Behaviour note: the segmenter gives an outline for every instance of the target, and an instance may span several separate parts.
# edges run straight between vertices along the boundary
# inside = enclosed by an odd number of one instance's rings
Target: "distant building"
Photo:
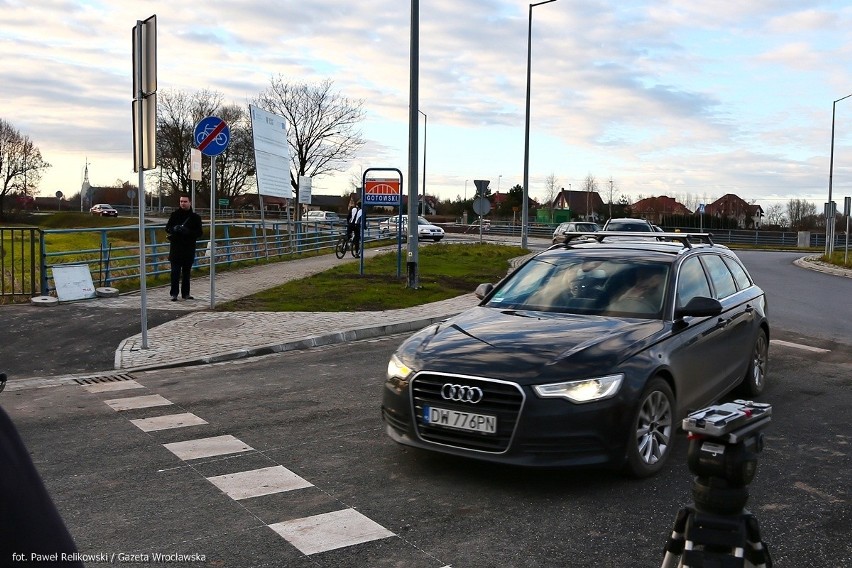
[[[586,220],[595,221],[601,220],[601,216],[599,212],[603,211],[604,205],[603,201],[598,192],[594,191],[590,192],[573,190],[566,190],[562,189],[553,200],[553,209],[562,210],[570,210],[573,218],[581,218]]]
[[[656,224],[662,224],[665,216],[677,215],[686,216],[692,215],[692,213],[688,208],[671,197],[663,196],[645,198],[638,201],[630,207],[633,217],[643,218]]]
[[[737,224],[740,228],[758,228],[764,215],[762,208],[758,205],[754,204],[749,204],[741,198],[733,194],[727,194],[710,204],[705,206],[705,215],[709,215],[721,218],[731,218],[736,220]]]

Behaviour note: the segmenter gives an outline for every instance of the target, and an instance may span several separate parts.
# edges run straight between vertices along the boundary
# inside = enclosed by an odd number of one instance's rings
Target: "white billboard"
[[[287,138],[286,124],[284,118],[259,108],[253,105],[249,105],[251,119],[258,191],[259,195],[286,198],[292,197],[292,188],[290,182],[290,159]]]

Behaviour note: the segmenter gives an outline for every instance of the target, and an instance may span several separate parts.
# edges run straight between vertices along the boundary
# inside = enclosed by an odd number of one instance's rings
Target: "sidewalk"
[[[471,294],[412,308],[372,312],[210,312],[210,278],[205,276],[192,279],[193,300],[171,302],[167,288],[161,287],[146,291],[147,310],[186,310],[187,315],[147,330],[147,349],[143,349],[142,332],[122,341],[115,352],[115,369],[128,372],[224,361],[251,356],[414,331],[474,306],[478,300]],[[215,279],[215,297],[217,305],[320,272],[345,262],[359,262],[352,258],[338,259],[332,254],[217,273]],[[141,307],[140,293],[133,293],[114,298],[100,298],[85,304],[98,309]],[[374,256],[389,249],[369,249],[366,257]]]

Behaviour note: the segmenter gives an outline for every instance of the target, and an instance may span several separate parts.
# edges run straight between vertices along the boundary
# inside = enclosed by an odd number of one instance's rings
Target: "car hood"
[[[499,378],[521,382],[535,382],[553,377],[561,380],[586,377],[609,372],[615,369],[625,360],[659,340],[667,328],[663,321],[500,309],[480,306],[415,334],[401,346],[398,353],[406,364],[419,371],[423,370]]]

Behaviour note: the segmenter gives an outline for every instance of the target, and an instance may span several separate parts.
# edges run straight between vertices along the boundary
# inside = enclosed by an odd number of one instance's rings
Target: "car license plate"
[[[469,431],[488,433],[495,433],[497,426],[496,416],[471,413],[433,407],[431,406],[423,406],[423,419],[426,424],[440,426]]]

